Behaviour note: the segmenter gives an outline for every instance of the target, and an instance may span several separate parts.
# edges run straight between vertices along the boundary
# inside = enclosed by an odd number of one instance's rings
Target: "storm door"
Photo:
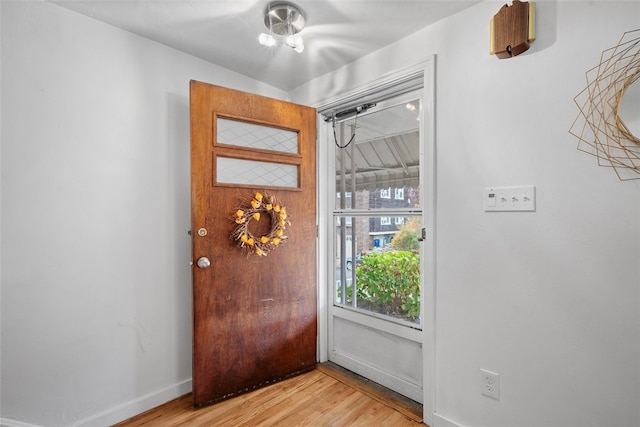
[[[325,114],[326,137],[329,148],[330,179],[328,199],[330,206],[328,261],[330,265],[328,307],[328,359],[419,402],[423,401],[423,330],[425,310],[423,287],[425,226],[423,211],[425,204],[422,167],[424,147],[423,136],[423,90],[415,90],[394,97],[357,104]]]

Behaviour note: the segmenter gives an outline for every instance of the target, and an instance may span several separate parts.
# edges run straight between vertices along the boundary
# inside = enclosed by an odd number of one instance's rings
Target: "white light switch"
[[[484,200],[484,211],[536,211],[535,200],[535,186],[522,186],[520,187],[491,187],[485,189]]]

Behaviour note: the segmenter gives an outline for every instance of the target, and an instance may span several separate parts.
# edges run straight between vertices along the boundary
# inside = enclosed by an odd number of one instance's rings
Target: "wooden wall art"
[[[514,57],[528,50],[531,42],[535,40],[535,7],[533,2],[522,2],[514,0],[512,6],[504,5],[494,17],[490,20],[490,54],[495,55],[500,59],[504,59]]]
[[[625,124],[619,115],[621,102],[629,87],[635,82],[640,86],[640,29],[625,32],[617,45],[602,52],[599,64],[586,72],[587,87],[573,99],[580,111],[569,132],[579,139],[578,150],[595,156],[600,166],[611,167],[621,181],[640,179],[640,134],[634,134]],[[635,110],[631,114],[638,116],[640,109],[640,105],[635,105]]]

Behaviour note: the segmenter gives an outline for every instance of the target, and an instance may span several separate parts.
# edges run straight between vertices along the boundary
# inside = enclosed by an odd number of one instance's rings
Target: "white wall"
[[[538,2],[538,38],[527,53],[506,61],[487,55],[488,20],[504,3],[487,1],[293,92],[294,102],[313,103],[329,94],[354,87],[432,54],[437,54],[437,304],[436,427],[447,418],[461,426],[639,426],[640,416],[640,182],[619,182],[611,170],[597,166],[594,158],[577,151],[569,129],[578,112],[572,100],[585,86],[584,72],[598,63],[601,51],[615,45],[625,30],[640,28],[640,2]],[[2,123],[1,415],[6,425],[12,420],[39,425],[110,424],[191,389],[191,299],[189,259],[189,169],[188,80],[197,79],[279,98],[287,97],[278,90],[49,4],[2,1],[1,101]],[[483,213],[482,190],[486,186],[536,184],[539,204],[536,213]],[[479,368],[498,371],[503,385],[500,402],[479,394]]]
[[[361,85],[432,54],[437,54],[437,188],[436,225],[437,277],[435,426],[540,427],[605,426],[631,427],[640,424],[640,181],[620,182],[611,169],[596,166],[596,159],[576,150],[577,139],[567,132],[579,112],[572,99],[586,86],[585,72],[599,62],[602,51],[616,45],[623,32],[640,28],[640,2],[537,1],[537,39],[527,53],[505,61],[488,55],[489,20],[505,2],[486,2],[438,23],[376,53],[292,91],[293,101],[313,104],[330,94]],[[538,210],[534,213],[484,213],[483,190],[487,186],[536,185]],[[480,395],[479,368],[498,372],[501,377],[501,397],[499,402]]]
[[[190,78],[283,99],[287,93],[45,2],[1,2],[2,23],[2,132],[2,280],[1,321],[2,328],[1,415],[3,424],[22,423],[51,426],[108,425],[191,390],[191,275],[190,271],[189,126],[188,86]]]

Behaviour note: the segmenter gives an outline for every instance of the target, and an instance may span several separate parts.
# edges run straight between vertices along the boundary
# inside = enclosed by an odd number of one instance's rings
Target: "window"
[[[395,224],[398,225],[404,224],[405,220],[405,218],[403,217],[396,217],[395,220]]]
[[[391,197],[391,189],[389,188],[385,189],[381,189],[380,192],[380,197],[384,199],[390,199]]]
[[[394,198],[398,200],[403,200],[404,198],[404,188],[396,188],[395,191],[395,196]]]
[[[380,224],[383,225],[391,225],[391,218],[389,217],[381,217],[380,220]]]

